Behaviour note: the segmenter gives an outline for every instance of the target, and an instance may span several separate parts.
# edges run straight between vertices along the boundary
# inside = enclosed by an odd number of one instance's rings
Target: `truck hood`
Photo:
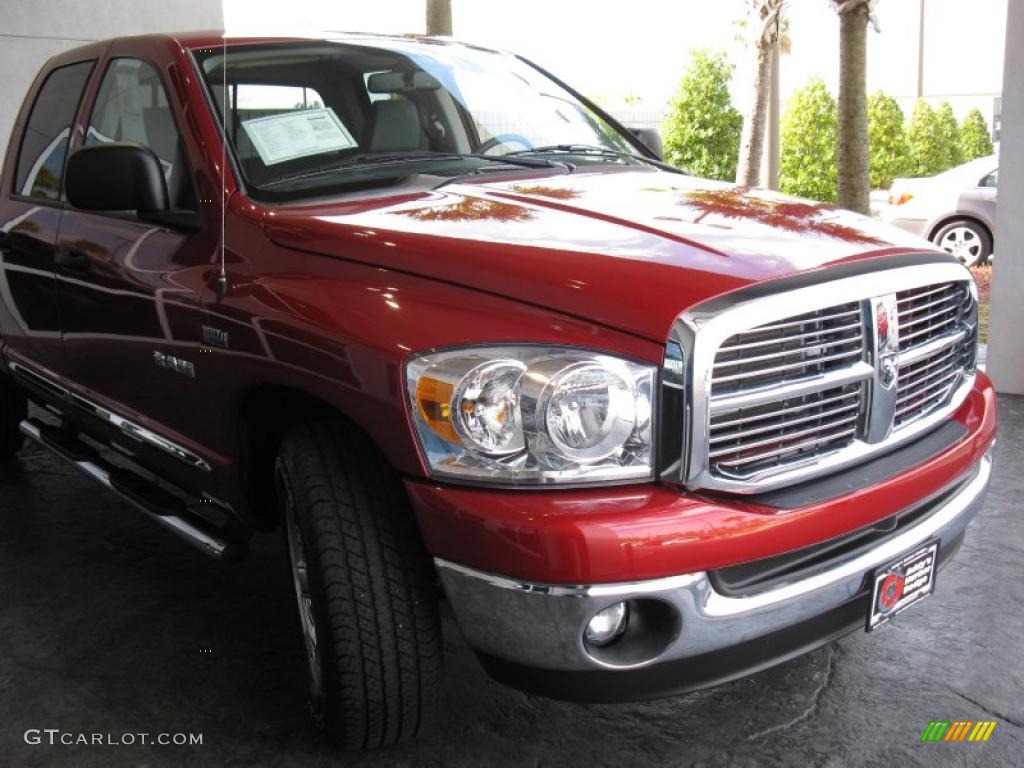
[[[857,259],[931,250],[929,243],[866,217],[816,203],[655,170],[619,169],[558,175],[523,175],[473,183],[454,183],[438,189],[423,188],[355,200],[277,207],[266,212],[263,225],[270,240],[282,246],[423,276],[549,308],[655,340],[663,340],[678,313],[706,299],[753,283]]]

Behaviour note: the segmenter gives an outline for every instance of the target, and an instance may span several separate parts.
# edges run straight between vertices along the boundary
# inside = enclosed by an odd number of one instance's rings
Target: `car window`
[[[85,142],[86,146],[106,142],[135,142],[150,148],[158,157],[164,172],[172,207],[181,210],[195,210],[195,200],[191,177],[180,137],[166,91],[154,67],[145,61],[132,58],[119,58],[112,61],[101,83],[90,118]]]
[[[991,188],[996,188],[997,186],[998,169],[993,171],[982,179],[979,185],[980,187]]]
[[[23,137],[18,158],[15,193],[47,200],[59,200],[66,151],[72,122],[94,62],[88,61],[61,67],[50,73],[39,92],[31,111]]]

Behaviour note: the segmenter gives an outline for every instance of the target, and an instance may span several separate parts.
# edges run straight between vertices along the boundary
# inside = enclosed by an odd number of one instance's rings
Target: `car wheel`
[[[401,480],[368,439],[343,428],[311,425],[297,428],[284,438],[276,461],[275,478],[306,655],[310,708],[316,725],[347,749],[373,749],[409,739],[424,731],[432,719],[440,688],[442,648],[434,570],[420,539]]]
[[[9,459],[17,452],[24,442],[24,436],[20,431],[19,425],[27,416],[27,399],[24,393],[6,378],[0,377],[0,460]]]
[[[971,220],[962,219],[948,222],[937,230],[932,239],[937,246],[950,253],[966,266],[971,267],[985,262],[992,253],[992,244],[990,236],[983,226]]]

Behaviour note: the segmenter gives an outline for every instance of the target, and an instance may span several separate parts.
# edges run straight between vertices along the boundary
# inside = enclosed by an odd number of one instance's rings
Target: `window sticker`
[[[277,163],[312,155],[357,147],[357,143],[331,108],[300,110],[242,121],[243,127],[264,164],[269,166]]]

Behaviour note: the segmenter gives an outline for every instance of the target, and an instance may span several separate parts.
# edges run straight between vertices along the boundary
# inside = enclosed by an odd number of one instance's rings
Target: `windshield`
[[[321,41],[232,46],[225,52],[215,48],[195,52],[216,107],[225,117],[228,142],[249,187],[290,198],[325,193],[327,187],[378,183],[417,172],[451,176],[524,166],[572,168],[581,163],[641,163],[634,144],[573,94],[516,56],[450,43],[374,39],[366,42]]]
[[[516,56],[455,44],[424,41],[372,40],[353,42],[325,41],[234,46],[227,48],[226,63],[221,49],[206,49],[194,53],[217,107],[226,117],[226,133],[239,168],[250,188],[290,197],[325,193],[325,187],[380,183],[417,172],[451,176],[520,166],[570,169],[581,163],[637,163],[636,146],[567,90]]]

